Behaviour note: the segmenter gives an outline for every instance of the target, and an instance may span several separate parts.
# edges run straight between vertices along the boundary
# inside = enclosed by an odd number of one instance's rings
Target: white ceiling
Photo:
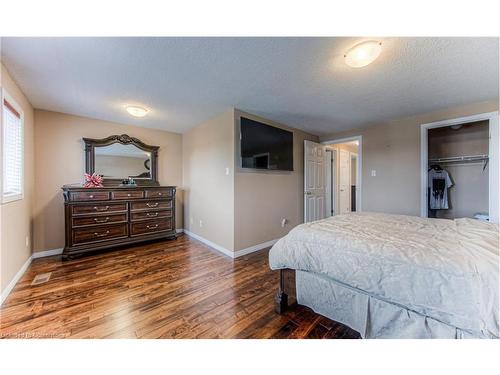
[[[434,111],[468,103],[496,99],[499,95],[499,38],[375,38],[383,42],[383,53],[373,64],[361,69],[349,68],[343,61],[344,52],[363,38],[2,38],[2,59],[8,70],[35,107],[122,123],[162,129],[181,133],[209,118],[233,107],[320,135],[401,117]],[[133,118],[124,111],[125,104],[139,104],[152,109],[149,115],[141,119]]]

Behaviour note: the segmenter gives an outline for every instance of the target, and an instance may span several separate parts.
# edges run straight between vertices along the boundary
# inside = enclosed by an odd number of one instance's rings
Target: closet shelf
[[[477,162],[484,161],[483,169],[483,171],[488,163],[489,157],[490,156],[482,154],[484,155],[473,155],[459,156],[439,158],[432,158],[428,160],[429,164],[449,164],[454,163],[473,162]]]

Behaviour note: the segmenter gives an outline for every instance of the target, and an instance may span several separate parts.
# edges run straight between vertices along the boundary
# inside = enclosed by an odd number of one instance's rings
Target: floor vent
[[[31,284],[32,285],[37,285],[42,284],[48,282],[51,276],[51,272],[47,273],[45,273],[36,275]]]

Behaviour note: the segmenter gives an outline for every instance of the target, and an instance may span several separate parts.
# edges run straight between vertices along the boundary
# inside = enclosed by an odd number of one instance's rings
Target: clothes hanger
[[[433,169],[437,171],[443,170],[442,169],[442,167],[438,164],[432,164],[428,170],[429,172],[432,168]]]

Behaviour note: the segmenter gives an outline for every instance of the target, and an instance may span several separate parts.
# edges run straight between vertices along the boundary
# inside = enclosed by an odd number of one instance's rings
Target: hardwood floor
[[[0,337],[7,338],[360,338],[357,333],[345,326],[316,314],[308,308],[299,306],[283,315],[275,314],[273,301],[278,283],[279,274],[268,269],[267,250],[232,260],[186,236],[180,236],[177,240],[153,243],[118,251],[97,254],[63,262],[59,256],[35,260],[2,306],[0,312]],[[52,272],[49,282],[33,286],[31,284],[36,274]]]

